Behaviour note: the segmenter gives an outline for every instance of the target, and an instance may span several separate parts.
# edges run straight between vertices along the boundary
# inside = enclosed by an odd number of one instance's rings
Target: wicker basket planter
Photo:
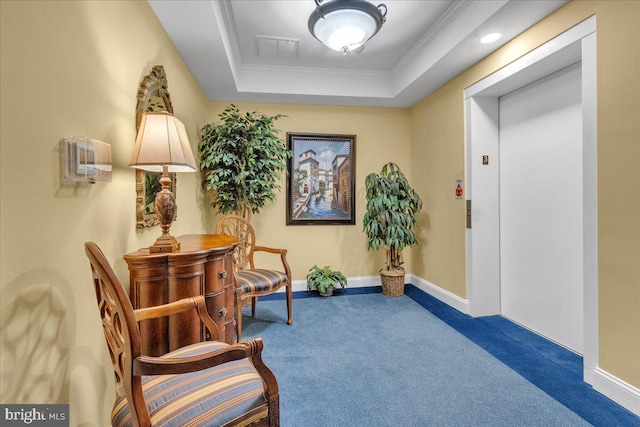
[[[394,297],[399,297],[404,295],[404,284],[405,274],[404,270],[389,270],[384,269],[380,271],[382,286],[383,295]]]

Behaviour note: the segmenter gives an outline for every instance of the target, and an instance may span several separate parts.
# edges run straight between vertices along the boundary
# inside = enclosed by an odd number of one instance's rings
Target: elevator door
[[[578,63],[499,98],[500,211],[500,279],[501,311],[504,316],[528,328],[581,354],[583,350],[583,223],[583,209],[581,67]]]

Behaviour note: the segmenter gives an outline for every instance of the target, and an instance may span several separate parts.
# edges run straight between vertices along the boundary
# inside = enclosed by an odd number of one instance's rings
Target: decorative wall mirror
[[[136,116],[136,132],[138,131],[144,112],[166,111],[173,114],[173,109],[168,89],[166,75],[163,66],[157,64],[142,81],[138,90]],[[159,181],[161,173],[147,172],[136,168],[136,228],[150,227],[159,224],[155,209],[155,195],[161,188]],[[171,172],[171,191],[176,194],[176,174]]]

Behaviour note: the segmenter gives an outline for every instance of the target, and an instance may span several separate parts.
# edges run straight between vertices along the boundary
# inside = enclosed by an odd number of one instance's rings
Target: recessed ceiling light
[[[480,41],[481,43],[486,44],[491,43],[499,39],[500,39],[501,35],[500,33],[490,33],[481,38]]]

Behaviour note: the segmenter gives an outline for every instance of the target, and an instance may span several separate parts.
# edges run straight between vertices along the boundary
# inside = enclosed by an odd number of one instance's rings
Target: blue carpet
[[[358,288],[342,290],[332,298],[309,297],[307,292],[296,293],[294,303],[294,325],[286,325],[286,305],[279,294],[260,299],[255,321],[245,312],[243,337],[261,336],[265,342],[264,360],[278,377],[281,400],[281,421],[283,427],[320,426],[491,426],[639,426],[639,419],[581,382],[581,359],[563,349],[565,355],[546,341],[499,317],[473,319],[436,300],[413,286],[407,286],[405,297],[389,298],[379,294],[379,288]]]
[[[500,316],[493,316],[474,318],[463,314],[417,288],[407,284],[405,293],[429,311],[518,373],[594,426],[640,427],[640,418],[603,395],[597,392],[588,384],[583,381],[583,364],[582,357]]]

